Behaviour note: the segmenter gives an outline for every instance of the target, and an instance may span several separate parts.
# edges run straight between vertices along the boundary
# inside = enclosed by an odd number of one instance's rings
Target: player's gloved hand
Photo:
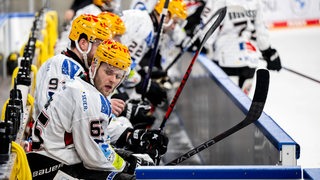
[[[129,149],[135,152],[140,153],[146,153],[150,155],[150,156],[153,160],[157,160],[159,159],[166,153],[169,140],[168,138],[162,131],[158,130],[157,130],[136,129],[135,129],[129,136],[127,140],[128,148]]]
[[[161,88],[165,90],[169,90],[172,89],[172,84],[170,79],[167,74],[167,71],[165,71],[161,69],[157,68],[153,68],[151,76],[151,79],[157,83]]]
[[[135,174],[135,169],[140,166],[153,166],[155,165],[153,161],[148,154],[136,154],[131,151],[126,150],[122,149],[115,149],[116,153],[124,159],[127,163],[127,164],[123,172],[131,174]]]
[[[156,67],[155,66],[152,70],[151,77],[151,79],[159,79],[160,78],[167,77],[167,72],[163,70]]]
[[[151,102],[152,105],[157,106],[158,106],[167,102],[167,92],[156,82],[149,79],[149,83],[148,81],[145,97]],[[144,93],[143,92],[143,87],[144,79],[142,79],[140,83],[136,86],[136,92],[140,94]]]
[[[156,118],[152,115],[151,110],[150,112],[151,108],[150,103],[146,101],[142,101],[137,99],[132,99],[128,101],[127,100],[125,109],[121,115],[122,115],[128,118],[134,127],[145,128],[152,125],[154,122]]]
[[[263,58],[266,60],[267,64],[267,69],[271,70],[275,70],[279,71],[282,68],[280,58],[278,53],[277,50],[270,47],[268,49],[261,51]]]
[[[116,98],[116,99],[120,99],[124,101],[127,101],[129,98],[129,96],[125,90],[125,88],[120,85],[117,89],[117,90],[113,95],[112,93],[111,99]]]

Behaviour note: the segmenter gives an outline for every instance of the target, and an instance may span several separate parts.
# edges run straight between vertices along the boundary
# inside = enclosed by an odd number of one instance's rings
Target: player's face
[[[177,17],[166,16],[169,17],[165,19],[164,26],[164,31],[165,33],[169,33],[173,32],[173,29],[174,31],[176,25],[181,23],[183,21]]]
[[[102,62],[99,67],[94,78],[94,83],[96,88],[106,97],[110,95],[113,91],[119,84],[124,77],[125,75],[125,71],[110,65],[106,63]]]

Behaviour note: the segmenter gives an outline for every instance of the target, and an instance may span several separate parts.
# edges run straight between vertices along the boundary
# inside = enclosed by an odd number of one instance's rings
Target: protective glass
[[[109,64],[108,63],[106,67],[105,65],[104,72],[109,76],[115,76],[117,80],[120,80],[125,77],[126,73],[126,71],[113,66]]]

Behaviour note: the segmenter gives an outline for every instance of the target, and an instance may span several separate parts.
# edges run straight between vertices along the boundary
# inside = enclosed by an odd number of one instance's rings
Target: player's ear
[[[81,50],[86,51],[88,47],[88,41],[84,38],[80,38],[79,42],[78,40],[79,47],[80,45]]]

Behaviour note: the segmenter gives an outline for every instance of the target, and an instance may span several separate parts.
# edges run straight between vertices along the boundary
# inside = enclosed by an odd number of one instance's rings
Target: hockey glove
[[[122,115],[128,118],[134,127],[145,128],[152,125],[154,122],[156,118],[152,115],[150,111],[151,109],[149,102],[138,100],[137,100],[132,99],[127,102],[125,109],[121,115]]]
[[[129,151],[122,149],[115,149],[116,153],[124,159],[127,163],[127,164],[123,172],[130,174],[135,174],[135,169],[140,166],[153,166],[155,165],[153,161],[148,154],[136,154],[130,151]]]
[[[263,58],[266,60],[267,64],[267,69],[271,70],[275,70],[279,71],[282,68],[280,58],[276,50],[277,49],[274,49],[270,47],[268,49],[261,51]]]
[[[167,102],[167,92],[162,88],[161,87],[157,82],[150,80],[149,81],[147,87],[146,93],[145,96],[151,103],[152,105],[157,106],[158,106]],[[142,87],[143,89],[144,78],[136,87],[136,92],[140,94],[144,93]]]
[[[127,101],[129,98],[129,96],[125,90],[125,88],[121,86],[120,86],[117,88],[117,92],[112,95],[111,98],[122,99],[120,100]]]
[[[166,153],[169,140],[165,134],[159,130],[136,129],[130,134],[127,140],[128,148],[128,149],[133,151],[137,153],[145,153],[149,154],[151,158],[155,161],[159,159]]]

